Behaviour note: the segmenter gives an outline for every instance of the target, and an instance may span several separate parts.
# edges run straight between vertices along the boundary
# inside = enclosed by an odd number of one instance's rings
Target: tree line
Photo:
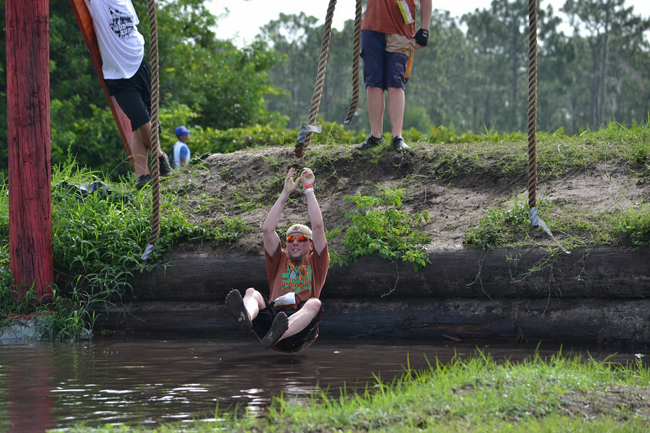
[[[324,17],[284,14],[265,25],[253,43],[241,48],[219,37],[218,19],[205,6],[206,0],[158,0],[157,5],[160,69],[161,119],[163,148],[174,142],[173,129],[180,124],[196,128],[230,129],[270,123],[279,128],[296,128],[307,119],[318,64]],[[482,132],[486,129],[503,131],[526,131],[528,87],[528,0],[493,0],[489,7],[456,18],[443,11],[433,11],[428,48],[416,52],[415,67],[407,88],[405,127],[426,132],[441,125],[460,131]],[[571,135],[613,121],[625,124],[646,122],[650,108],[650,53],[647,37],[650,20],[639,16],[621,0],[567,0],[561,10],[569,16],[569,26],[577,31],[567,35],[556,12],[540,0],[538,18],[538,128],[543,131],[563,130]],[[56,165],[73,156],[79,164],[116,176],[130,172],[130,166],[68,1],[50,2],[50,61],[52,160]],[[350,19],[341,30],[332,31],[325,82],[319,114],[323,120],[343,123],[352,93],[352,50],[354,23]],[[0,118],[6,125],[6,45],[0,45]],[[140,31],[148,39],[147,1],[132,0],[141,20]],[[363,89],[359,111],[350,128],[360,131],[368,128]],[[7,145],[1,147],[0,170],[7,167]],[[0,0],[0,19],[5,23],[5,0]],[[7,143],[6,129],[0,127],[0,142]]]

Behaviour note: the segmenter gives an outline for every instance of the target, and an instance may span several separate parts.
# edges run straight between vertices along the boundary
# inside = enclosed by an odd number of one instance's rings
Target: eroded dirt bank
[[[650,344],[650,252],[646,249],[632,249],[624,243],[583,248],[565,255],[543,231],[531,233],[533,246],[485,251],[462,244],[468,229],[477,224],[488,208],[526,195],[523,176],[505,177],[497,166],[486,160],[479,171],[448,163],[448,158],[440,158],[435,147],[414,147],[414,151],[401,156],[393,152],[357,153],[344,146],[321,148],[316,145],[302,162],[315,169],[317,194],[328,230],[350,224],[346,213],[352,205],[343,197],[356,194],[373,194],[379,186],[403,189],[409,197],[400,209],[410,213],[428,211],[431,221],[419,228],[434,241],[427,247],[430,265],[416,272],[410,263],[393,263],[371,255],[347,266],[333,265],[321,296],[326,306],[321,332],[348,337],[372,336],[381,338],[547,340],[642,346]],[[267,290],[260,231],[262,221],[280,190],[288,166],[298,165],[290,148],[266,148],[207,157],[202,163],[166,181],[180,194],[189,196],[185,212],[195,222],[216,221],[224,217],[237,217],[254,230],[228,245],[190,244],[179,246],[154,272],[136,275],[133,293],[127,294],[103,323],[107,329],[139,331],[161,330],[187,332],[216,332],[237,329],[222,304],[228,290],[252,287]],[[614,162],[573,170],[565,176],[540,176],[537,196],[574,211],[595,214],[615,208],[634,207],[648,196],[649,188],[634,172]],[[305,204],[298,193],[288,204],[280,225],[305,221]],[[557,240],[585,233],[556,233]],[[331,249],[341,248],[336,240],[331,243]]]

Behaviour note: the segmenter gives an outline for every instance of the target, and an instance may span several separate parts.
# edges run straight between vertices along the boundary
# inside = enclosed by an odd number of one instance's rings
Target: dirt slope
[[[409,198],[403,202],[402,210],[410,213],[428,211],[431,221],[420,229],[433,239],[432,249],[460,249],[468,229],[476,225],[489,207],[512,202],[516,197],[523,205],[527,200],[525,173],[503,176],[502,161],[492,158],[471,166],[456,155],[453,159],[437,145],[415,145],[411,152],[400,154],[385,147],[360,152],[347,145],[331,145],[311,146],[303,160],[296,160],[291,147],[266,147],[206,156],[200,163],[182,169],[164,183],[188,200],[185,205],[187,218],[196,222],[220,220],[224,217],[239,217],[254,231],[227,248],[258,255],[262,251],[260,229],[267,212],[281,190],[285,174],[290,166],[301,167],[306,165],[314,170],[316,177],[315,187],[327,229],[332,230],[351,223],[345,213],[355,206],[344,196],[359,194],[377,196],[381,186],[403,190]],[[574,170],[563,176],[538,176],[537,199],[552,201],[556,207],[576,212],[594,214],[619,208],[635,207],[650,191],[648,184],[640,181],[636,173],[613,162]],[[285,210],[281,225],[307,221],[304,197],[296,190]],[[530,231],[533,241],[541,246],[556,244],[540,229]],[[553,231],[559,241],[567,236],[588,235]],[[552,216],[539,215],[554,230]],[[336,248],[336,239],[331,246]]]

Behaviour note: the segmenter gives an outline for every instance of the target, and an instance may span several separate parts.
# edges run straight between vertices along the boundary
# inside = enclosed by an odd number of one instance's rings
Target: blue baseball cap
[[[186,135],[190,133],[192,131],[187,130],[184,126],[180,126],[176,128],[175,133],[176,136]]]

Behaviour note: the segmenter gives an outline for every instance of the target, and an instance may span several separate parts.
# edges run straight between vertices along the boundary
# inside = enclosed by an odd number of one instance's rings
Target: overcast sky
[[[225,14],[227,7],[229,14],[218,22],[217,37],[221,39],[232,39],[239,47],[251,42],[259,32],[260,27],[278,18],[280,13],[291,14],[298,14],[302,12],[318,18],[321,25],[324,21],[330,0],[212,0],[206,3],[212,13],[218,16]],[[433,8],[450,11],[452,16],[459,16],[477,9],[488,9],[492,1],[488,0],[433,0]],[[336,6],[333,19],[333,27],[341,29],[345,20],[354,19],[355,0],[338,0]],[[634,13],[646,18],[650,16],[650,0],[626,0],[625,5],[634,7]],[[538,0],[540,6],[545,9],[550,3],[558,15],[563,16],[559,10],[566,0]]]

